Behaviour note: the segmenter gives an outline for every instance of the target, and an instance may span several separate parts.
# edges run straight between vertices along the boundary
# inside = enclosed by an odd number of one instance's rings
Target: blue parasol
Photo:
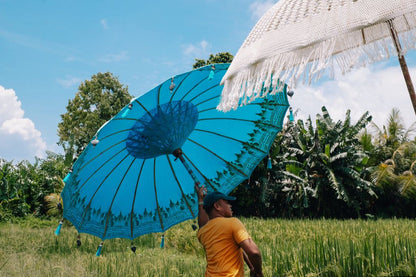
[[[266,155],[276,135],[281,129],[288,102],[285,89],[264,99],[259,99],[241,108],[225,113],[216,110],[222,89],[219,83],[230,64],[216,64],[188,72],[171,78],[142,96],[134,99],[113,118],[102,126],[74,164],[71,172],[65,178],[65,185],[62,195],[64,206],[64,217],[70,221],[80,233],[89,233],[102,239],[121,238],[133,239],[146,233],[163,232],[174,225],[197,216],[197,196],[194,189],[194,183],[201,183],[210,191],[217,190],[227,194],[248,177],[256,166]]]

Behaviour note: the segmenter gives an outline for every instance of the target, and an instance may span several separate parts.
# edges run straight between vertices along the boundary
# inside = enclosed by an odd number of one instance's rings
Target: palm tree
[[[390,216],[405,216],[414,208],[409,208],[409,203],[413,203],[416,198],[416,187],[415,170],[414,172],[416,157],[416,142],[411,140],[411,136],[416,132],[416,121],[407,130],[404,125],[398,109],[393,109],[388,118],[386,125],[381,128],[372,123],[372,126],[375,133],[372,150],[368,152],[373,158],[374,164],[370,169],[372,182],[380,189],[380,197],[378,205],[379,214]]]
[[[416,121],[407,129],[406,128],[402,117],[401,117],[399,109],[393,108],[387,119],[386,124],[381,127],[377,126],[374,122],[371,122],[370,129],[373,134],[374,144],[376,152],[374,153],[378,161],[384,161],[391,157],[396,149],[402,144],[406,142],[410,141],[411,137],[416,133]]]

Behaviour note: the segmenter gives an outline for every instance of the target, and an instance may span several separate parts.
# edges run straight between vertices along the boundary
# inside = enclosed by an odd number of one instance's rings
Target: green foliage
[[[221,63],[231,63],[233,59],[233,55],[228,52],[221,52],[214,55],[212,53],[210,56],[207,60],[199,59],[195,59],[195,63],[193,65],[193,69],[196,69],[210,64]]]
[[[74,99],[68,101],[67,112],[61,115],[62,120],[58,125],[59,144],[63,146],[66,156],[66,165],[72,164],[72,160],[79,155],[93,137],[96,132],[105,122],[109,120],[125,106],[129,103],[132,97],[128,92],[128,88],[123,86],[119,81],[117,77],[114,77],[110,72],[105,73],[99,73],[95,75],[89,80],[84,81],[79,87]]]
[[[306,212],[309,216],[341,217],[360,217],[368,204],[368,200],[375,196],[371,183],[363,179],[362,172],[368,159],[359,142],[358,135],[372,118],[366,112],[355,124],[351,124],[350,112],[348,111],[344,121],[333,122],[325,107],[322,107],[322,115],[318,113],[315,128],[310,117],[305,124],[301,119],[295,123],[289,122],[276,141],[280,144],[279,151],[273,158],[277,167],[272,173],[272,185],[270,195],[270,202],[276,202],[275,195],[282,193],[286,195],[285,199],[290,215],[304,216]]]
[[[30,214],[34,214],[40,216],[45,215],[47,208],[44,198],[51,193],[59,193],[62,189],[62,182],[59,182],[64,176],[68,172],[68,168],[64,165],[64,156],[47,151],[47,157],[44,159],[37,159],[33,165],[27,161],[23,161],[15,165],[4,160],[0,160],[0,221],[7,220],[13,217],[22,217]]]
[[[416,179],[414,170],[414,166],[416,159],[416,141],[411,137],[415,134],[416,122],[406,129],[398,109],[393,109],[389,115],[385,125],[381,128],[374,124],[371,125],[372,134],[369,135],[364,133],[363,136],[369,136],[361,140],[366,150],[370,157],[368,172],[369,172],[369,179],[377,188],[379,198],[375,204],[376,213],[384,217],[401,216],[416,217]]]
[[[246,216],[279,217],[327,217],[344,218],[369,217],[416,217],[416,171],[416,139],[411,140],[413,127],[406,130],[403,124],[394,121],[400,119],[398,111],[394,109],[388,119],[387,127],[383,127],[384,132],[380,132],[370,123],[372,133],[366,129],[371,118],[366,112],[355,124],[351,123],[349,110],[344,121],[333,122],[324,106],[321,114],[317,114],[316,128],[310,118],[306,121],[287,122],[276,138],[270,152],[273,162],[272,170],[265,169],[266,159],[254,170],[249,180],[240,185],[233,193],[238,198],[235,209],[236,213]]]

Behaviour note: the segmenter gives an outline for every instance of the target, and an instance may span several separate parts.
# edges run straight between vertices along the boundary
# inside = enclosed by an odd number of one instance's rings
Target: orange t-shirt
[[[198,232],[198,239],[205,249],[207,264],[205,276],[218,276],[225,277],[244,276],[244,260],[242,250],[239,245],[242,242],[250,237],[241,221],[233,217],[230,218],[218,217],[209,220],[207,224],[202,227]]]

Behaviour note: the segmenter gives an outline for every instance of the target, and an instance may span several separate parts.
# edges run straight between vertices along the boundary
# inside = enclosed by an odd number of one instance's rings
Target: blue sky
[[[61,149],[58,145],[57,126],[60,121],[60,114],[65,113],[68,100],[73,98],[80,83],[98,72],[110,72],[119,77],[120,82],[128,86],[130,94],[139,96],[174,75],[191,70],[195,58],[207,59],[210,54],[226,51],[235,54],[263,12],[277,0],[175,0],[131,1],[28,0],[24,1],[0,0],[0,157],[15,161],[26,160],[33,161],[35,156],[45,157],[45,150],[61,153]],[[408,127],[416,120],[397,61],[392,59],[350,73],[332,80],[326,78],[309,86],[299,86],[290,102],[300,118],[320,112],[321,106],[325,105],[334,119],[343,119],[347,109],[351,109],[354,119],[369,110],[379,126],[386,121],[387,115],[393,107],[399,107]],[[416,81],[416,55],[413,51],[408,53],[407,58],[412,77]]]

